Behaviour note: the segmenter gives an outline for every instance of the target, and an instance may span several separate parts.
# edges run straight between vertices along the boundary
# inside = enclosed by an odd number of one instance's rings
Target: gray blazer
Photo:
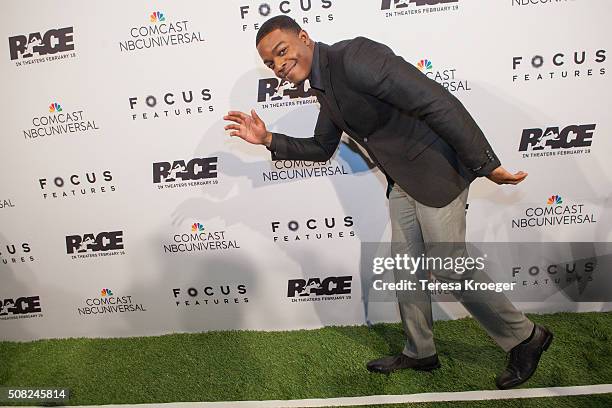
[[[313,90],[321,106],[313,138],[296,138],[274,132],[271,145],[272,159],[322,161],[329,160],[335,151],[344,132],[366,149],[375,163],[385,174],[389,183],[388,193],[394,182],[416,200],[428,206],[443,207],[459,195],[476,177],[487,175],[501,164],[481,130],[459,100],[442,86],[428,77],[384,45],[363,37],[359,37],[330,45],[319,43],[319,61],[324,91]]]

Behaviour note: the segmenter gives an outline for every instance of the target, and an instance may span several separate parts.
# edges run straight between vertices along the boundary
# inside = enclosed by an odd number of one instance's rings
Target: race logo
[[[40,116],[35,116],[31,121],[31,126],[23,131],[24,139],[29,140],[50,136],[66,134],[81,133],[94,130],[99,130],[95,120],[87,118],[82,109],[78,110],[68,110],[57,102],[52,102],[48,108],[48,114]]]
[[[582,79],[597,76],[602,76],[606,74],[606,69],[603,65],[607,58],[607,50],[603,49],[593,51],[581,50],[582,51],[547,53],[542,55],[524,56],[516,56],[512,57],[512,64],[513,70],[512,81],[515,83],[532,83],[540,81],[553,80]]]
[[[46,178],[40,178],[38,181],[44,199],[71,198],[77,198],[88,195],[97,195],[109,193],[116,191],[116,187],[113,182],[113,177],[111,171],[107,170],[102,172],[91,172]]]
[[[163,244],[164,253],[196,253],[210,251],[220,251],[234,249],[240,249],[238,242],[230,237],[227,231],[223,230],[211,230],[205,227],[201,223],[197,222],[192,225],[189,232],[173,234],[171,242]]]
[[[15,206],[15,205],[10,198],[0,198],[0,211],[1,209],[14,208]]]
[[[521,157],[526,158],[550,156],[562,156],[580,154],[587,154],[591,152],[590,148],[596,124],[586,124],[584,125],[571,125],[563,127],[532,128],[523,130],[519,146],[519,152],[523,152]]]
[[[18,244],[8,244],[0,246],[0,265],[14,265],[37,261],[28,242]]]
[[[31,33],[28,35],[17,35],[8,38],[9,46],[10,59],[16,63],[16,66],[24,66],[34,64],[43,63],[77,57],[74,51],[73,32],[73,27],[66,27],[62,28],[49,30],[43,33],[39,32]]]
[[[140,120],[179,118],[194,118],[204,113],[214,112],[214,106],[211,102],[212,98],[212,91],[208,88],[202,88],[197,90],[168,91],[142,96],[133,96],[128,98],[130,109],[130,115],[133,121]]]
[[[124,247],[123,236],[123,231],[108,231],[110,232],[88,233],[81,235],[71,235],[65,237],[66,247],[66,252],[73,260],[80,259],[100,257],[122,255],[126,254]]]
[[[293,302],[351,300],[352,282],[352,276],[342,276],[340,277],[328,277],[323,279],[319,278],[299,279],[293,279],[288,281],[287,297]]]
[[[341,239],[355,237],[354,224],[354,220],[352,216],[345,216],[343,217],[333,217],[313,218],[300,220],[278,221],[274,221],[270,222],[273,241],[278,242],[294,243],[304,241],[311,241]]]
[[[435,67],[432,61],[427,59],[421,59],[416,65],[418,69],[430,78],[442,85],[447,90],[454,93],[472,91],[467,80],[460,79],[457,75],[457,68],[439,67]]]
[[[268,109],[306,105],[318,103],[313,88],[311,88],[308,81],[304,81],[298,85],[285,80],[281,80],[277,78],[265,78],[259,80],[258,91],[258,97],[257,101],[260,105],[261,109]]]
[[[43,316],[39,296],[28,296],[30,297],[8,298],[0,298],[0,320],[10,320],[26,318],[34,318]]]
[[[327,177],[334,176],[346,175],[350,174],[343,164],[339,164],[336,160],[330,160],[322,162],[283,160],[275,160],[270,162],[271,171],[262,172],[262,178],[264,182],[275,182],[298,179],[303,179],[319,177]]]
[[[542,227],[552,227],[562,225],[575,225],[596,223],[595,213],[589,209],[587,205],[583,203],[568,203],[561,195],[552,195],[546,201],[546,205],[542,206],[531,206],[525,209],[523,217],[517,218],[512,220],[512,228],[519,228],[524,229]]]
[[[186,288],[172,288],[173,301],[177,307],[186,308],[212,306],[223,306],[241,304],[245,304],[249,302],[246,284],[212,284]]]
[[[129,29],[129,38],[119,42],[119,48],[121,52],[129,52],[146,49],[159,48],[171,46],[186,46],[199,44],[205,41],[200,31],[195,31],[190,21],[185,19],[178,20],[174,20],[159,11],[152,11],[141,25],[134,26]]]
[[[207,158],[194,158],[187,161],[183,160],[177,160],[170,162],[161,162],[153,163],[153,183],[160,189],[165,189],[180,188],[218,184],[218,157],[209,157]]]
[[[286,15],[292,18],[304,28],[314,24],[329,23],[334,22],[334,16],[332,12],[333,3],[332,0],[272,0],[263,2],[260,0],[245,2],[249,4],[239,6],[239,14],[241,18],[241,28],[243,32],[249,32],[258,31],[262,23],[276,15]]]
[[[407,16],[420,15],[444,12],[451,12],[459,10],[459,0],[381,0],[381,10],[385,12],[385,17],[389,18],[401,16]]]
[[[147,310],[143,304],[135,301],[132,295],[122,295],[116,294],[110,289],[104,288],[100,291],[98,296],[87,298],[83,301],[83,305],[77,308],[78,316],[87,316],[111,314],[141,312],[146,312]]]

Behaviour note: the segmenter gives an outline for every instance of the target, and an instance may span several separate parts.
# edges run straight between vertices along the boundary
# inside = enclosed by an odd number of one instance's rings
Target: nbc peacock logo
[[[166,21],[164,14],[162,12],[158,11],[154,11],[150,16],[150,22],[154,23]]]
[[[563,203],[562,197],[558,195],[553,195],[547,199],[547,205],[559,205]]]
[[[191,228],[191,231],[194,232],[203,232],[204,230],[204,226],[200,223],[194,223]]]
[[[435,69],[432,61],[425,58],[417,61],[416,66],[421,72],[431,79],[437,82],[450,92],[454,92],[471,91],[471,90],[468,80],[460,77],[457,73],[457,69],[454,67],[444,66],[437,63]]]
[[[52,103],[51,103],[49,107],[49,112],[51,113],[62,112],[62,108],[60,104],[56,102]]]
[[[107,288],[105,288],[101,290],[101,295],[102,297],[113,296],[113,292],[109,289]]]
[[[431,61],[427,59],[421,59],[417,64],[417,66],[421,71],[430,70],[433,68],[433,65]]]

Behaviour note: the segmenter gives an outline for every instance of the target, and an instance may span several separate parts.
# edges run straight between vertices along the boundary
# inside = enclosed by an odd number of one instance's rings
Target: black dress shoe
[[[541,355],[550,345],[553,339],[553,334],[543,326],[535,325],[530,338],[519,344],[512,349],[509,354],[509,359],[507,367],[496,379],[496,386],[500,389],[508,389],[519,385],[527,381],[534,373],[538,365]]]
[[[386,357],[368,362],[366,367],[368,371],[387,374],[397,370],[410,368],[415,370],[430,371],[440,367],[440,363],[437,354],[425,358],[417,359],[409,357],[403,354]]]

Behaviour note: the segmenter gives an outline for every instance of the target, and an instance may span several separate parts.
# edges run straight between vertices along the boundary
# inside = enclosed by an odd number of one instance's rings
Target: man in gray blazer
[[[231,110],[223,119],[233,122],[224,128],[249,143],[265,145],[272,153],[272,160],[296,160],[327,161],[335,153],[343,131],[363,147],[387,179],[389,204],[392,227],[392,251],[416,256],[423,243],[444,242],[464,243],[465,239],[465,207],[470,183],[477,177],[485,176],[497,184],[518,184],[528,175],[523,172],[512,174],[504,169],[480,128],[457,98],[384,45],[363,37],[342,41],[330,46],[310,39],[294,20],[286,16],[277,16],[266,21],[257,33],[256,46],[263,61],[279,78],[298,84],[308,79],[321,106],[313,138],[295,138],[279,133],[271,133],[254,110],[249,114]],[[507,368],[496,378],[496,385],[503,390],[524,383],[535,372],[541,355],[549,346],[553,336],[549,330],[531,322],[501,293],[484,297],[476,291],[461,294],[458,298],[489,334],[509,355]],[[431,301],[427,290],[402,298],[399,307],[407,342],[401,354],[372,361],[365,366],[372,372],[388,373],[400,369],[432,370],[440,366],[433,339]],[[487,283],[486,275],[472,272],[460,277]],[[432,271],[440,281],[455,281],[458,277]]]

